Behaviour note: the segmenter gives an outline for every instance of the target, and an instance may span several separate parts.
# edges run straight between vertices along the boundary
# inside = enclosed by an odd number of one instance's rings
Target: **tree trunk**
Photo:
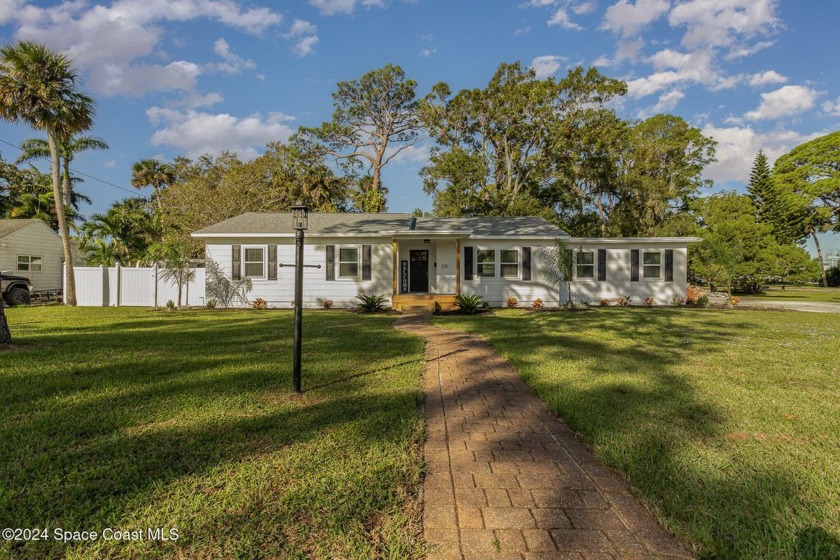
[[[48,129],[47,133],[52,162],[52,178],[55,207],[63,248],[65,263],[66,287],[64,298],[65,304],[69,306],[76,306],[76,298],[75,281],[72,258],[72,253],[69,235],[69,230],[66,219],[60,182],[60,163],[54,130]]]
[[[12,341],[11,333],[8,324],[7,319],[5,314],[4,305],[2,298],[2,280],[0,280],[0,344],[10,344]]]
[[[817,237],[815,228],[811,226],[811,230],[810,232],[815,244],[818,256],[818,261],[820,269],[821,278],[823,287],[828,287],[828,283],[822,254],[820,245]]]
[[[372,192],[378,195],[381,187],[381,168],[375,165],[374,170],[371,187]]]
[[[62,193],[65,207],[71,207],[71,190],[69,161],[65,157],[63,161],[64,165],[64,175],[62,183]]]

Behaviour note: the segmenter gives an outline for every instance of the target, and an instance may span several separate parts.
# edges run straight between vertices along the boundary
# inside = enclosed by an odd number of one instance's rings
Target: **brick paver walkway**
[[[432,327],[428,315],[410,314],[400,318],[394,326],[426,337],[425,409],[428,437],[425,447],[427,473],[424,484],[423,534],[431,549],[430,559],[531,559],[690,558],[678,540],[660,526],[650,514],[632,497],[622,479],[598,460],[522,381],[512,368],[490,345],[475,336]]]

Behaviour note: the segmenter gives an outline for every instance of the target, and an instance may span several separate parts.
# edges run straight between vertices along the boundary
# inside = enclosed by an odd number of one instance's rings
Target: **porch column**
[[[461,291],[461,243],[460,239],[456,239],[456,244],[455,248],[456,252],[456,295],[460,295]]]
[[[398,243],[396,239],[393,239],[392,242],[393,267],[393,290],[392,295],[397,295],[398,269]]]

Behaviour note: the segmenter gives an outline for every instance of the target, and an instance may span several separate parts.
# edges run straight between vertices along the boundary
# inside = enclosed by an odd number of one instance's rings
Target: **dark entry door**
[[[409,267],[410,277],[409,284],[410,292],[422,292],[424,293],[429,291],[429,250],[410,250],[410,260]]]

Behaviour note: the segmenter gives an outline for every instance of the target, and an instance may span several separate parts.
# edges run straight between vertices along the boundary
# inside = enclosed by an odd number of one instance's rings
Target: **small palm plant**
[[[456,306],[462,311],[469,314],[475,314],[489,307],[488,303],[478,294],[460,294],[456,296]]]
[[[355,297],[360,300],[360,308],[367,313],[373,313],[383,309],[386,299],[383,295],[367,294],[360,294]]]

